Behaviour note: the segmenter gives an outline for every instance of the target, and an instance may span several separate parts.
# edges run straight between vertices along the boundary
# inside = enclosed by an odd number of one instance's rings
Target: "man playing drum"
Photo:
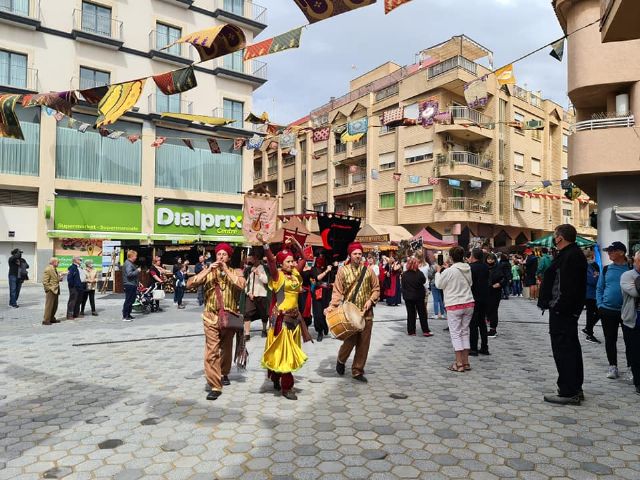
[[[357,242],[353,242],[348,247],[349,261],[339,269],[336,277],[330,306],[326,310],[327,314],[340,306],[345,299],[351,299],[364,316],[365,325],[363,330],[345,339],[338,353],[336,370],[339,375],[344,375],[346,362],[355,346],[355,354],[352,366],[352,376],[356,380],[366,383],[367,379],[364,375],[364,368],[366,363],[371,337],[373,318],[373,307],[378,301],[380,294],[379,280],[370,267],[365,266],[363,260],[363,246]]]

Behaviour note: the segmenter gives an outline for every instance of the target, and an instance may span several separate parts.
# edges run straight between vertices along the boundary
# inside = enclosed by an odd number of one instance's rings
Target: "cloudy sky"
[[[273,122],[288,123],[308,114],[310,110],[326,103],[332,95],[338,97],[348,92],[349,80],[362,74],[389,60],[402,65],[413,63],[417,52],[459,34],[464,34],[494,52],[494,63],[496,68],[563,35],[551,6],[551,0],[413,0],[385,16],[382,0],[376,4],[314,24],[303,30],[301,47],[261,58],[268,63],[268,82],[254,93],[254,112],[268,111]],[[549,98],[566,107],[568,103],[566,92],[566,60],[561,64],[551,57],[546,49],[515,65],[518,84],[532,90],[542,90],[544,98]],[[307,20],[292,0],[255,0],[268,9],[267,16],[269,27],[255,41],[262,40],[305,24]]]

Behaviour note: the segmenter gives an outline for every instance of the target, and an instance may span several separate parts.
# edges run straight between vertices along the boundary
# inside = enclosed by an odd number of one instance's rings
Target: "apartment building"
[[[254,184],[282,196],[281,209],[284,214],[309,210],[342,212],[362,217],[364,223],[382,227],[401,225],[413,235],[426,226],[437,236],[464,244],[488,240],[497,247],[519,245],[547,234],[560,222],[574,223],[583,235],[594,236],[596,231],[588,225],[594,206],[586,197],[573,201],[550,197],[564,195],[559,183],[567,177],[568,114],[558,105],[518,86],[499,87],[493,75],[487,76],[488,102],[482,110],[469,108],[464,98],[464,85],[489,73],[489,69],[477,62],[491,54],[489,50],[465,36],[458,36],[420,52],[417,64],[403,67],[389,62],[351,81],[349,93],[318,108],[296,123],[312,127],[331,126],[329,140],[314,143],[311,131],[300,135],[295,150],[257,151],[254,158]],[[403,105],[405,118],[417,119],[419,103],[428,99],[437,100],[440,112],[449,112],[453,120],[448,124],[435,124],[427,128],[419,125],[390,128],[381,125],[380,117],[386,111]],[[342,144],[338,133],[346,123],[368,117],[369,131],[360,141]],[[544,130],[525,130],[509,126],[508,122],[526,122],[533,119],[543,123]],[[546,195],[530,196],[528,192],[541,188],[543,179],[552,181],[552,186],[538,192]],[[434,186],[428,178],[440,179]]]
[[[554,6],[559,21],[565,32],[572,32],[583,26],[596,22],[592,27],[582,29],[568,38],[568,92],[576,112],[575,123],[569,144],[569,173],[572,180],[598,201],[598,234],[600,246],[605,246],[614,241],[623,241],[632,251],[640,249],[640,202],[637,190],[640,179],[640,132],[634,118],[640,114],[640,41],[640,29],[638,18],[638,1],[590,0],[573,1],[555,0]],[[598,18],[601,28],[603,32],[598,32]],[[618,15],[632,15],[625,19]]]
[[[104,138],[92,128],[83,133],[72,127],[67,118],[59,121],[39,108],[17,109],[26,141],[0,139],[0,248],[0,265],[6,266],[6,257],[13,248],[20,247],[31,266],[31,277],[35,279],[52,254],[67,257],[79,251],[91,257],[100,252],[103,241],[120,242],[123,246],[166,245],[220,240],[241,241],[241,192],[251,187],[253,154],[230,149],[234,138],[253,134],[243,120],[251,109],[253,92],[267,81],[266,64],[257,60],[243,62],[243,51],[196,65],[197,87],[179,95],[165,96],[149,78],[138,104],[110,128],[127,134],[118,139]],[[55,0],[5,0],[0,3],[0,93],[28,93],[84,89],[155,75],[190,65],[200,57],[190,45],[180,44],[163,49],[182,35],[228,23],[242,28],[249,44],[266,26],[266,9],[248,0]],[[164,111],[232,118],[237,121],[224,127],[207,127],[186,121],[160,118]],[[72,115],[78,121],[95,124],[96,108],[81,100]],[[213,156],[206,140],[216,137],[223,153]],[[158,149],[150,145],[161,135],[167,142]],[[193,140],[193,150],[180,140],[185,137]],[[131,144],[127,135],[139,135],[141,140]]]

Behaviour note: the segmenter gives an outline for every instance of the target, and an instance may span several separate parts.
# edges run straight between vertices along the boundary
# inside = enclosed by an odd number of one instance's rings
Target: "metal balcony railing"
[[[269,176],[277,174],[277,172],[278,168],[276,164],[275,166],[269,166],[267,171],[268,175]]]
[[[35,20],[40,20],[40,0],[29,0],[26,2],[22,0],[0,0],[0,11],[14,15],[25,17]]]
[[[267,78],[267,63],[257,60],[251,60],[245,61],[232,54],[217,59],[217,67],[252,76],[266,80]]]
[[[340,143],[341,144],[336,144],[334,148],[334,153],[339,154],[337,153],[342,153],[346,152],[347,146],[348,145],[344,144]]]
[[[462,56],[454,56],[434,65],[430,66],[428,70],[428,79],[432,78],[458,68],[461,68],[474,75],[477,75],[477,64],[474,62]]]
[[[491,202],[473,198],[456,197],[440,198],[440,211],[460,211],[476,213],[492,213],[492,206]]]
[[[215,8],[226,11],[263,24],[266,24],[267,20],[267,8],[248,0],[215,0]]]
[[[595,119],[578,122],[574,124],[575,131],[597,130],[600,129],[614,128],[635,127],[635,122],[634,115],[630,115],[628,116],[607,118],[601,119]]]
[[[183,100],[174,98],[178,95],[168,96],[163,96],[161,97],[155,94],[150,94],[148,97],[148,111],[151,113],[155,113],[159,114],[164,113],[178,113],[193,114],[193,102]]]
[[[84,11],[76,8],[73,12],[73,26],[74,30],[81,31],[87,33],[104,37],[119,41],[123,40],[123,22],[116,19],[110,16],[102,15],[98,15]]]
[[[172,43],[172,42],[167,36],[160,32],[160,33],[156,30],[152,30],[149,34],[149,51],[162,51],[163,53],[188,60],[194,60],[193,49],[191,45],[186,43],[173,45],[170,47],[163,50],[163,48]]]
[[[483,159],[481,155],[475,153],[463,151],[451,151],[445,156],[443,155],[438,157],[438,165],[446,165],[452,163],[469,165],[489,170],[492,170],[492,159]]]
[[[14,65],[10,65],[5,62],[0,62],[0,85],[2,86],[34,91],[38,91],[38,70],[30,67],[26,67],[18,68]]]
[[[365,135],[359,140],[355,142],[353,142],[353,149],[356,149],[364,147],[367,145],[367,136]]]
[[[454,120],[468,120],[476,124],[484,124],[492,122],[492,118],[476,110],[461,106],[453,106],[449,108],[449,112],[450,111]]]
[[[355,173],[357,174],[352,174],[352,184],[360,184],[366,182],[366,173]]]

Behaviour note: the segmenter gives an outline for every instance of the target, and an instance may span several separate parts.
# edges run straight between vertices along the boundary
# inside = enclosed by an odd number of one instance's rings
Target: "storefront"
[[[36,280],[37,276],[36,246],[38,221],[37,192],[0,190],[0,265],[3,269],[1,280],[7,282],[8,262],[12,251],[17,248],[23,251],[23,257],[30,266],[29,273],[30,280]]]

